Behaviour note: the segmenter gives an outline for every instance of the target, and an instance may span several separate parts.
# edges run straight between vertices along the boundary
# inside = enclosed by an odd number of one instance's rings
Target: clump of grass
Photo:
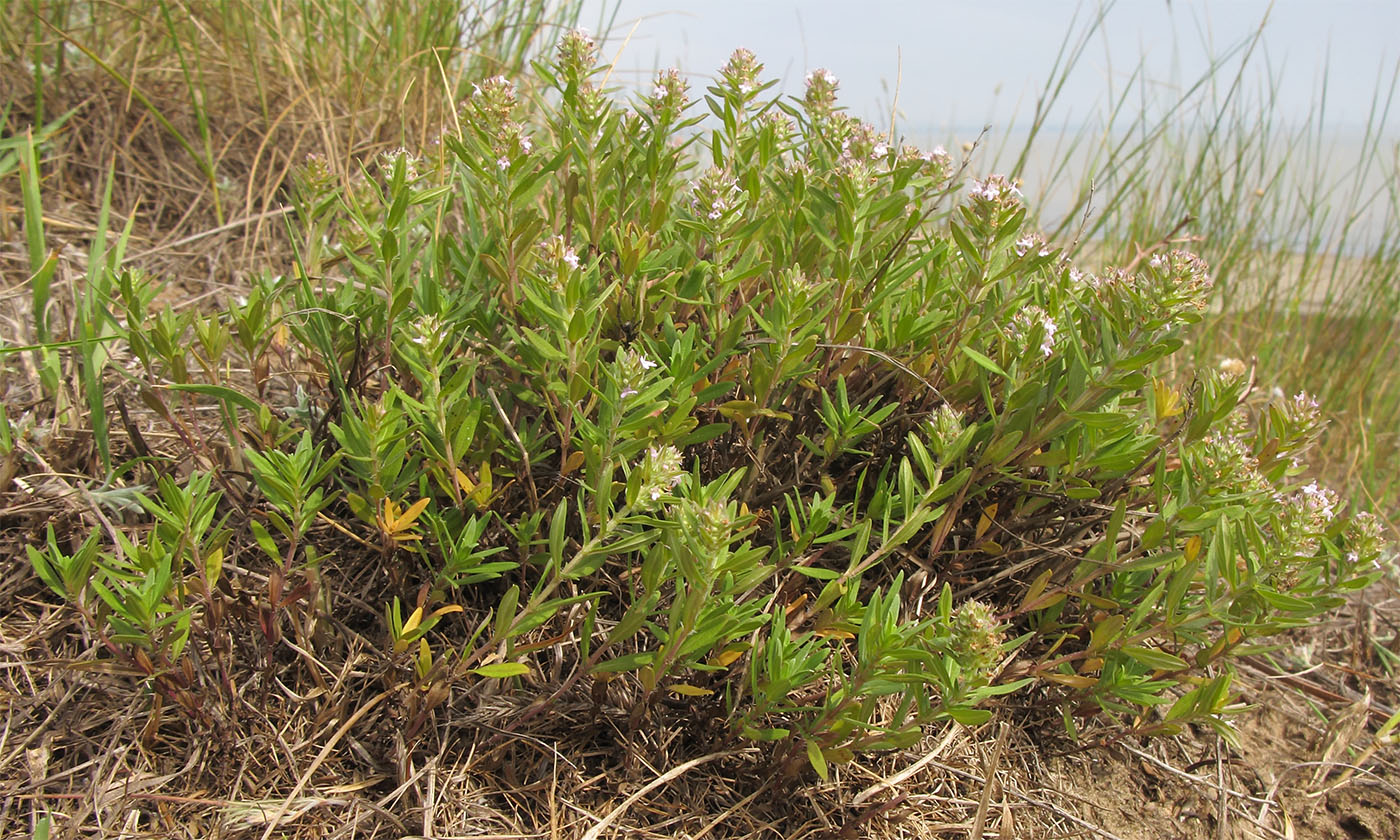
[[[53,208],[60,206],[90,228],[108,165],[116,170],[112,206],[119,219],[136,218],[136,250],[146,264],[226,282],[242,279],[282,256],[282,210],[289,197],[290,173],[310,154],[322,154],[336,177],[350,177],[359,161],[391,147],[423,147],[465,91],[465,79],[524,69],[543,35],[546,43],[577,19],[577,4],[493,2],[466,5],[425,0],[363,5],[322,0],[293,4],[247,0],[221,3],[91,4],[57,0],[13,0],[0,6],[0,83],[5,90],[3,133],[21,135],[25,124],[43,125],[66,114],[68,130],[57,136],[46,164],[46,194]]]

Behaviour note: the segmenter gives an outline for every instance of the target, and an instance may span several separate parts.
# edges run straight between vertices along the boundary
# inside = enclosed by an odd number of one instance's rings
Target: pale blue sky
[[[1027,114],[1077,14],[1080,28],[1098,5],[1054,0],[865,0],[701,0],[586,0],[584,21],[595,29],[601,10],[619,7],[604,57],[611,60],[635,22],[640,22],[620,57],[614,81],[635,85],[657,66],[678,66],[700,84],[740,45],[752,48],[789,93],[800,93],[805,73],[824,66],[841,78],[842,100],[858,115],[885,123],[897,76],[901,122],[911,134],[965,132],[987,123],[1004,130],[1014,113]],[[1055,122],[1075,125],[1103,106],[1110,90],[1120,91],[1138,60],[1144,57],[1153,86],[1171,86],[1200,77],[1209,58],[1248,37],[1268,16],[1262,47],[1251,60],[1245,88],[1258,93],[1270,76],[1278,80],[1279,119],[1299,122],[1318,104],[1325,67],[1328,73],[1326,122],[1344,133],[1363,126],[1372,110],[1371,94],[1389,87],[1400,52],[1400,0],[1121,0],[1109,10],[1103,30],[1094,37],[1057,107]],[[1399,112],[1387,119],[1387,133],[1400,134]]]

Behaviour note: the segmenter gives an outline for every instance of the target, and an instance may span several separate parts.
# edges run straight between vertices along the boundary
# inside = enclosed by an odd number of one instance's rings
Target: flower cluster
[[[1149,267],[1160,285],[1157,291],[1165,302],[1178,306],[1204,310],[1213,286],[1213,281],[1206,263],[1193,253],[1179,250],[1174,250],[1164,254],[1154,255],[1149,262]]]
[[[787,115],[777,110],[770,110],[759,116],[754,122],[756,131],[761,134],[767,133],[778,143],[784,143],[791,137],[795,130],[795,126]]]
[[[720,71],[720,79],[723,87],[738,93],[742,101],[746,102],[759,88],[758,76],[763,67],[753,52],[745,48],[739,48],[734,51],[726,64]]]
[[[596,63],[598,52],[597,44],[587,32],[579,27],[566,32],[557,45],[557,65],[566,82],[579,83],[590,74]]]
[[[625,348],[616,355],[615,362],[621,397],[625,398],[636,395],[648,376],[648,371],[658,367],[658,363],[649,359],[631,348]]]
[[[712,222],[721,222],[739,203],[741,192],[735,179],[719,169],[711,168],[691,185],[692,205],[696,212]]]
[[[953,653],[960,665],[982,678],[987,678],[1000,659],[1003,640],[1002,628],[991,608],[981,601],[971,600],[965,602],[953,613],[951,631]]]
[[[946,460],[963,435],[966,428],[965,416],[963,412],[954,408],[945,402],[939,406],[928,421],[928,435],[930,444],[935,455]]]
[[[508,171],[515,161],[529,155],[533,149],[533,141],[524,125],[512,118],[518,103],[514,84],[502,76],[494,76],[474,86],[468,103],[472,113],[465,115],[485,136],[491,148],[493,166],[502,171]]]
[[[913,161],[918,161],[921,173],[939,182],[945,181],[951,176],[953,169],[951,157],[944,147],[940,145],[929,151],[923,151],[912,145],[904,145],[900,150],[898,158],[900,162]]]
[[[1345,543],[1348,550],[1347,560],[1353,564],[1368,561],[1378,567],[1382,567],[1381,558],[1387,547],[1381,520],[1372,513],[1363,511],[1354,514],[1349,521],[1345,534]]]
[[[1051,249],[1042,236],[1037,233],[1029,233],[1018,238],[1014,244],[1014,250],[1018,256],[1023,257],[1032,253],[1037,257],[1043,258],[1051,255]]]
[[[1003,175],[995,174],[983,180],[974,180],[969,190],[969,194],[975,210],[995,212],[1019,206],[1023,197],[1017,185]]]
[[[411,322],[408,326],[409,340],[421,349],[425,355],[431,358],[435,356],[447,341],[448,336],[445,324],[438,315],[423,315]]]
[[[378,159],[381,173],[387,180],[400,164],[405,168],[405,182],[412,183],[417,180],[420,174],[419,169],[419,158],[401,146],[394,149],[381,152]]]
[[[492,125],[501,125],[511,120],[518,103],[514,84],[504,76],[498,75],[489,78],[479,84],[473,84],[469,102],[477,113],[489,119]]]
[[[1193,448],[1200,480],[1215,492],[1225,495],[1260,495],[1272,493],[1272,486],[1259,469],[1259,464],[1250,447],[1235,430],[1226,429],[1209,434]],[[1230,419],[1243,419],[1243,414],[1233,414]]]
[[[796,306],[805,306],[810,295],[817,289],[819,284],[809,279],[800,268],[794,267],[781,273],[779,278],[781,286]]]
[[[1319,485],[1314,481],[1283,499],[1276,537],[1284,553],[1290,556],[1308,557],[1316,554],[1318,547],[1318,539],[1330,526],[1335,518],[1338,506],[1338,498],[1335,492]]]
[[[640,466],[639,493],[635,505],[642,510],[655,509],[666,494],[684,479],[686,475],[681,466],[682,458],[680,451],[675,446],[649,447]]]
[[[1021,309],[1013,316],[1009,329],[1010,334],[1020,345],[1023,353],[1034,336],[1040,338],[1039,349],[1041,355],[1047,358],[1052,355],[1058,327],[1056,323],[1042,307],[1031,305]]]
[[[695,511],[699,526],[697,540],[706,555],[703,559],[713,562],[718,560],[729,546],[734,534],[734,524],[730,509],[722,499],[710,499],[704,506]]]
[[[575,251],[562,236],[556,235],[548,238],[538,245],[544,274],[553,276],[555,286],[561,288],[564,280],[570,273],[579,269],[580,259]]]
[[[314,200],[326,194],[335,183],[335,174],[329,160],[324,154],[314,152],[308,154],[296,177],[298,187],[308,199]]]
[[[645,100],[659,123],[666,124],[679,117],[689,103],[688,86],[677,68],[669,68],[657,74],[651,95]]]
[[[837,77],[828,70],[821,68],[806,75],[806,90],[804,96],[804,105],[808,113],[815,117],[829,116],[836,109],[837,95],[839,84]]]
[[[1305,392],[1299,392],[1289,399],[1282,401],[1281,408],[1291,443],[1288,450],[1299,454],[1308,448],[1321,436],[1326,426],[1326,419],[1323,415],[1317,400]]]
[[[1248,368],[1245,362],[1237,358],[1230,357],[1226,358],[1222,358],[1218,366],[1218,370],[1222,378],[1227,380],[1234,381],[1241,379],[1246,375]]]
[[[883,134],[870,123],[853,119],[843,121],[841,126],[845,135],[841,143],[841,153],[837,163],[874,161],[886,159],[890,150]]]

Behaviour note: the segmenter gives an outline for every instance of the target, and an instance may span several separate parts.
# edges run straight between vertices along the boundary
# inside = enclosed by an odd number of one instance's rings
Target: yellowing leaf
[[[852,633],[834,628],[821,628],[813,631],[813,635],[822,638],[834,638],[840,640],[850,640],[855,638]]]
[[[1023,611],[1027,609],[1028,605],[1036,601],[1044,591],[1053,573],[1054,569],[1046,569],[1036,578],[1027,590],[1026,594],[1021,603],[1020,609]]]
[[[459,468],[454,468],[454,472],[457,485],[461,492],[470,494],[476,486],[467,475]]]
[[[677,683],[670,686],[669,690],[678,695],[694,697],[707,696],[713,694],[713,690],[700,687],[684,683]]]
[[[1042,675],[1045,680],[1077,689],[1085,689],[1090,688],[1098,683],[1098,679],[1079,675],[1053,673]]]
[[[431,501],[425,497],[416,502],[390,524],[389,530],[394,533],[409,530]]]
[[[1158,420],[1165,419],[1182,414],[1181,393],[1160,380],[1154,377],[1153,384],[1155,409]]]
[[[382,503],[382,511],[378,517],[378,523],[382,531],[394,540],[400,542],[420,540],[419,536],[406,533],[413,525],[429,504],[429,498],[423,498],[401,512],[398,504],[388,499],[384,499]]]
[[[984,509],[975,529],[975,539],[980,541],[983,536],[991,525],[997,512],[998,504],[994,503]]]
[[[706,664],[717,667],[726,667],[741,658],[750,646],[747,642],[727,647],[714,655],[707,662]]]
[[[478,480],[477,485],[470,495],[471,500],[479,507],[485,507],[490,498],[492,491],[492,473],[489,463],[483,463],[478,472]]]
[[[1202,548],[1203,542],[1202,537],[1198,535],[1194,535],[1187,540],[1185,548],[1185,559],[1187,563],[1194,562],[1199,555]]]
[[[418,606],[404,623],[401,629],[401,636],[407,636],[417,629],[423,618],[423,608]]]
[[[580,450],[576,450],[570,453],[561,466],[560,471],[560,475],[567,475],[582,466],[586,459],[585,453]]]

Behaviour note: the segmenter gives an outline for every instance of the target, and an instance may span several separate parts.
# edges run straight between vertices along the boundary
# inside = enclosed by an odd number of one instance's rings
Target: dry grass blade
[[[686,762],[662,774],[635,792],[600,819],[583,835],[582,840],[598,840],[608,828],[632,806],[637,802],[653,792],[694,769],[710,762],[739,754],[735,750],[703,756]]]
[[[311,778],[345,735],[352,729],[355,724],[384,700],[395,695],[408,685],[399,685],[382,692],[359,706],[354,713],[344,721],[327,742],[308,767],[301,774],[295,786],[279,806],[266,821],[267,826],[260,840],[268,840],[284,818],[291,810]]]
[[[1010,724],[1004,721],[1000,726],[998,735],[990,758],[985,769],[985,780],[982,792],[979,799],[971,836],[972,840],[981,840],[985,829],[986,819],[995,782],[995,777],[1000,765],[1002,755],[1010,730]]]

